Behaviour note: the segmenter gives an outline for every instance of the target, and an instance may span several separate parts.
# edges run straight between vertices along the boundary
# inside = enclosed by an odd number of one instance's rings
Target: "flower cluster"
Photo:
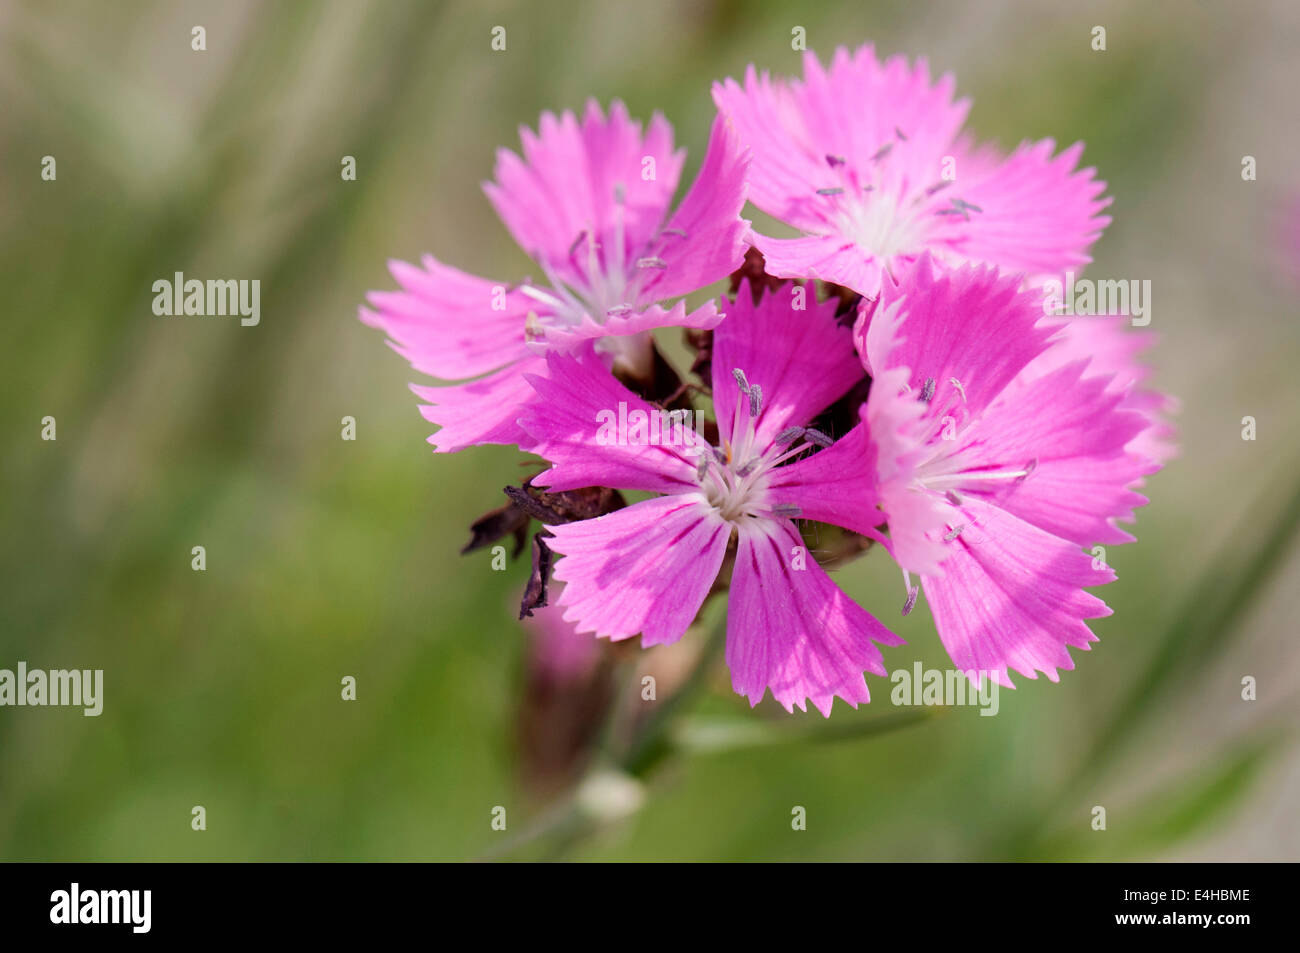
[[[1171,453],[1167,398],[1149,388],[1137,353],[1149,343],[1114,317],[1065,319],[1044,314],[1040,285],[1082,265],[1106,224],[1104,183],[1077,166],[1081,145],[1056,153],[1052,141],[1026,143],[1007,157],[962,134],[967,102],[954,100],[951,76],[932,82],[925,62],[878,58],[867,48],[837,51],[828,69],[807,54],[801,81],[748,73],[714,85],[717,116],[698,175],[675,210],[670,208],[685,158],[661,115],[642,128],[621,105],[541,118],[537,132],[522,131],[522,154],[501,150],[487,197],[544,278],[493,282],[428,258],[390,266],[400,290],[372,293],[362,313],[418,371],[453,383],[414,387],[440,453],[488,443],[515,445],[550,464],[475,525],[471,548],[514,535],[522,549],[532,518],[545,524],[533,541],[534,570],[522,612],[547,604],[550,576],[565,583],[555,602],[576,632],[651,646],[680,640],[712,594],[728,591],[726,657],[735,690],[755,704],[768,692],[788,710],[870,700],[864,673],[887,674],[880,647],[904,642],[836,585],[822,565],[879,546],[903,571],[905,614],[923,591],[941,639],[958,670],[1011,687],[1008,671],[1054,680],[1095,639],[1086,622],[1110,612],[1088,589],[1116,578],[1094,547],[1131,540],[1120,526],[1145,499],[1135,490]],[[695,363],[682,374],[661,354],[652,331],[680,327]],[[802,234],[791,239],[759,235],[742,216],[746,200]],[[730,276],[730,293],[691,309],[685,298]],[[672,414],[698,415],[711,402],[711,420],[670,428]],[[602,430],[618,417],[618,440]]]

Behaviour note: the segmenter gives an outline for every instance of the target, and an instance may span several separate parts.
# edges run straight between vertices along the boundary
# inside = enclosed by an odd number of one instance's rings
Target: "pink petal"
[[[479,444],[513,444],[527,450],[531,440],[517,424],[518,417],[534,394],[524,375],[543,371],[545,364],[541,358],[527,358],[486,377],[466,383],[444,386],[411,385],[412,392],[429,403],[420,408],[422,416],[442,428],[428,439],[437,452],[454,452]]]
[[[620,425],[638,411],[647,415],[661,412],[627,389],[598,360],[551,353],[528,377],[536,393],[520,417],[520,424],[533,440],[532,450],[547,459],[553,466],[532,481],[558,492],[592,485],[672,493],[697,489],[696,463],[689,451],[703,445],[691,426],[671,431],[655,445],[633,443],[637,436],[630,426]],[[679,436],[690,443],[671,444]]]
[[[935,385],[927,413],[937,417],[949,410],[962,418],[979,414],[1031,361],[1047,348],[1052,329],[1036,326],[1042,316],[1041,297],[1031,292],[1019,290],[1019,281],[992,268],[966,265],[951,271],[937,270],[926,256],[910,269],[897,287],[887,284],[875,313],[882,315],[892,301],[902,300],[893,325],[887,328],[884,321],[871,320],[865,335],[867,365],[876,371],[905,367],[909,370],[908,384],[919,398],[929,378]]]
[[[1014,688],[1007,674],[1009,668],[1031,679],[1040,671],[1056,682],[1058,669],[1071,670],[1074,666],[1067,647],[1087,648],[1096,640],[1084,620],[1111,614],[1103,602],[1082,590],[1115,580],[1110,568],[1092,569],[1092,559],[1075,545],[1036,528],[986,502],[971,498],[962,507],[972,522],[949,546],[952,551],[944,563],[944,576],[923,578],[923,585],[941,640],[958,670],[988,673],[1001,685]]]
[[[722,437],[730,440],[733,417],[740,392],[733,370],[742,370],[749,384],[761,387],[761,412],[755,431],[755,446],[761,453],[787,426],[803,426],[862,378],[862,368],[854,353],[852,334],[835,321],[836,300],[817,303],[815,289],[791,285],[764,294],[758,305],[754,305],[747,282],[743,282],[734,302],[722,302],[729,316],[715,329],[713,344],[713,394],[716,417]],[[794,308],[800,295],[803,299],[804,310]]]
[[[1108,392],[1108,377],[1081,378],[1087,362],[1079,360],[1036,379],[1000,398],[961,438],[957,450],[975,469],[982,460],[991,468],[1009,465],[1032,465],[1032,472],[1020,482],[1004,485],[991,484],[988,494],[966,488],[964,494],[978,493],[1035,526],[1080,545],[1129,542],[1134,538],[1114,524],[1134,520],[1133,508],[1147,503],[1145,498],[1128,487],[1159,468],[1156,463],[1126,451],[1126,445],[1149,425],[1142,414],[1120,409],[1123,393]]]
[[[372,292],[366,297],[374,309],[362,308],[359,315],[362,322],[385,331],[394,347],[417,371],[448,380],[472,378],[520,359],[526,354],[524,331],[526,315],[532,306],[527,296],[508,290],[509,284],[476,277],[444,265],[426,254],[420,268],[400,261],[390,261],[390,271],[403,290],[395,292]]]
[[[1107,184],[1095,178],[1094,168],[1077,169],[1084,145],[1077,143],[1053,157],[1054,143],[1051,139],[1022,145],[1006,159],[987,148],[955,156],[957,176],[953,193],[981,210],[964,216],[952,214],[931,237],[931,248],[946,261],[990,261],[1009,271],[1022,272],[1035,284],[1092,261],[1087,251],[1111,220],[1101,213],[1112,201],[1101,197]]]
[[[726,552],[730,528],[699,494],[678,494],[643,501],[599,518],[549,527],[555,536],[547,544],[564,557],[557,562],[553,576],[566,584],[558,604],[567,607],[563,619],[575,623],[577,630],[620,641],[641,633],[643,647],[677,641],[694,619],[714,581]]]
[[[714,328],[723,319],[714,302],[710,301],[688,313],[683,299],[670,309],[654,306],[624,315],[610,315],[599,323],[585,314],[580,324],[561,326],[546,325],[542,328],[541,337],[546,346],[560,350],[571,350],[584,342],[605,338],[622,337],[648,332],[661,327]]]
[[[1130,318],[1123,316],[1077,316],[1071,319],[1045,319],[1045,323],[1057,329],[1051,346],[1034,360],[1017,384],[1026,383],[1074,361],[1086,358],[1088,366],[1085,376],[1107,378],[1106,393],[1122,393],[1124,398],[1120,406],[1143,414],[1150,424],[1127,446],[1130,452],[1162,464],[1177,455],[1177,446],[1173,439],[1175,431],[1165,418],[1178,412],[1179,404],[1173,397],[1145,385],[1152,369],[1139,356],[1154,343],[1156,335],[1148,331],[1135,331],[1130,326]]]
[[[751,237],[755,245],[764,254],[764,268],[767,273],[776,277],[816,279],[841,285],[868,296],[874,296],[879,293],[883,272],[883,265],[853,242],[840,235],[818,236],[807,236],[791,239],[777,239],[755,234]]]
[[[521,128],[523,159],[506,149],[498,150],[495,182],[483,185],[489,199],[520,246],[566,281],[586,281],[569,254],[580,236],[587,234],[597,240],[606,272],[625,272],[634,265],[637,250],[650,241],[664,220],[684,162],[684,150],[673,151],[672,127],[656,113],[644,136],[621,102],[614,101],[606,118],[595,100],[589,102],[581,123],[570,111],[558,117],[543,112],[537,134]],[[620,249],[615,226],[622,215],[624,240]],[[654,176],[646,179],[646,157],[654,159]],[[621,205],[616,199],[616,191],[624,196]]]
[[[875,530],[886,518],[879,508],[880,500],[877,487],[877,451],[866,424],[860,424],[831,446],[774,470],[768,484],[772,503],[798,506],[798,517],[838,525],[868,536],[879,538]]]
[[[756,706],[770,687],[774,699],[790,712],[796,706],[805,711],[808,700],[828,718],[836,695],[854,707],[871,699],[862,673],[887,674],[877,643],[892,646],[905,643],[843,593],[817,563],[805,553],[802,570],[795,568],[794,552],[805,545],[789,521],[754,521],[741,527],[729,598],[726,656],[735,690]]]
[[[910,372],[906,366],[883,370],[873,377],[869,399],[860,412],[870,438],[869,456],[877,463],[876,490],[881,517],[889,521],[889,536],[884,542],[887,549],[902,568],[917,573],[941,574],[940,564],[947,552],[941,543],[943,533],[935,530],[944,525],[946,512],[936,495],[915,489],[913,477],[915,468],[932,452],[927,441],[926,405],[917,400],[915,393],[905,389]],[[875,336],[883,353],[889,353],[898,325],[896,318],[901,305],[897,303],[877,311]]]
[[[746,199],[746,175],[749,165],[748,151],[742,147],[733,126],[725,117],[719,116],[714,121],[707,151],[699,174],[667,226],[647,251],[647,257],[659,259],[667,267],[644,270],[638,298],[643,304],[689,294],[725,277],[743,264],[750,222],[739,217]]]

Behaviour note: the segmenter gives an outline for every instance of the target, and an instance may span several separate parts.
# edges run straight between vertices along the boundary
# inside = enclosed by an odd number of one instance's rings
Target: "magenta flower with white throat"
[[[804,56],[804,79],[774,79],[748,68],[743,85],[731,79],[714,85],[714,99],[721,113],[732,117],[745,144],[753,149],[749,199],[762,210],[805,233],[794,240],[754,236],[771,274],[783,277],[815,277],[875,298],[885,274],[897,274],[927,250],[941,263],[984,262],[1027,275],[1031,282],[1089,262],[1087,251],[1110,220],[1100,212],[1109,204],[1092,169],[1076,169],[1083,148],[1079,143],[1054,156],[1053,141],[1026,142],[1007,157],[960,134],[970,103],[953,100],[954,82],[949,74],[933,83],[924,59],[911,66],[904,57],[893,57],[881,64],[868,44],[853,52],[839,47],[826,70],[811,51]]]
[[[618,640],[640,635],[645,646],[676,641],[687,631],[716,580],[734,537],[735,555],[729,594],[726,654],[735,690],[757,705],[767,690],[788,710],[811,703],[827,716],[837,695],[854,706],[871,698],[862,673],[886,673],[878,646],[903,642],[846,596],[808,553],[792,519],[803,517],[867,533],[880,522],[869,438],[861,423],[836,442],[806,425],[863,377],[849,331],[835,320],[835,303],[815,304],[810,290],[792,285],[766,294],[756,306],[744,283],[714,333],[712,357],[714,402],[720,445],[712,447],[690,427],[677,430],[681,440],[599,441],[596,433],[602,413],[625,404],[627,415],[662,413],[627,390],[598,362],[551,354],[546,375],[531,378],[538,393],[519,421],[552,467],[532,482],[556,491],[599,484],[663,494],[595,519],[553,526],[549,546],[561,556],[553,575],[566,584],[559,603],[579,630]]]
[[[662,305],[727,276],[743,259],[748,222],[740,218],[748,159],[726,119],[716,119],[700,173],[674,214],[668,211],[684,161],[684,150],[674,151],[671,126],[657,114],[644,133],[617,101],[606,117],[593,100],[581,121],[571,113],[542,115],[537,134],[522,129],[522,157],[500,149],[495,182],[484,184],[488,197],[519,244],[533,257],[546,280],[510,283],[472,276],[425,255],[420,266],[393,261],[389,268],[402,290],[370,293],[360,320],[385,332],[396,350],[418,371],[441,379],[467,382],[445,386],[413,386],[427,419],[441,428],[430,440],[438,451],[453,452],[478,443],[516,444],[525,438],[515,422],[522,404],[533,395],[523,375],[544,370],[546,352],[596,352],[605,363],[644,378],[652,368],[650,329],[666,326],[710,328],[721,318],[712,302],[689,312],[681,300],[671,307]]]
[[[989,673],[1009,688],[1008,668],[1033,679],[1040,670],[1056,682],[1058,669],[1073,669],[1068,647],[1087,648],[1095,639],[1085,620],[1110,614],[1104,603],[1084,589],[1115,580],[1110,567],[1080,547],[1132,540],[1121,527],[1146,500],[1132,488],[1161,465],[1142,450],[1141,435],[1159,425],[1155,417],[1125,406],[1127,390],[1105,363],[1095,372],[1086,357],[1063,361],[1048,357],[1063,341],[1058,323],[1043,319],[1039,296],[1020,290],[1020,278],[973,265],[938,274],[927,256],[896,287],[887,282],[877,305],[864,307],[855,332],[873,383],[863,415],[870,426],[878,468],[878,492],[888,524],[888,546],[906,574],[918,572],[941,639],[960,671]],[[907,575],[909,609],[917,595]]]

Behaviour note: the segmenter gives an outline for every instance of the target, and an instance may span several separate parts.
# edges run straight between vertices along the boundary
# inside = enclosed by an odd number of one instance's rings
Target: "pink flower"
[[[925,60],[912,67],[901,56],[879,63],[869,44],[853,52],[838,48],[827,72],[812,52],[804,55],[804,80],[773,80],[749,67],[743,87],[731,78],[713,87],[718,110],[734,119],[743,141],[753,149],[749,197],[757,207],[805,233],[794,240],[754,236],[772,274],[782,277],[813,277],[845,286],[871,298],[878,294],[884,273],[896,274],[927,250],[941,263],[985,262],[1028,275],[1032,282],[1090,261],[1086,251],[1110,220],[1099,213],[1110,203],[1092,169],[1075,170],[1083,146],[1077,143],[1053,158],[1053,141],[1025,142],[1008,158],[959,134],[970,103],[952,100],[954,81],[949,74],[932,84]]]
[[[674,214],[667,215],[684,160],[684,150],[673,151],[672,127],[657,114],[644,134],[617,101],[606,118],[593,100],[581,122],[571,113],[542,115],[537,134],[521,129],[523,158],[503,149],[498,152],[495,182],[484,184],[489,199],[516,240],[535,260],[547,280],[514,284],[471,276],[425,255],[420,267],[395,261],[389,267],[402,291],[371,293],[360,320],[385,331],[396,349],[419,371],[441,379],[469,381],[448,386],[413,386],[425,417],[442,428],[429,441],[447,453],[482,443],[517,444],[524,436],[515,423],[521,406],[533,395],[523,375],[544,371],[547,351],[596,351],[611,367],[616,362],[645,377],[651,357],[650,329],[662,326],[712,327],[720,318],[712,302],[689,313],[681,301],[669,309],[660,305],[727,276],[743,259],[748,222],[741,218],[747,160],[729,123],[720,117],[714,124],[707,153],[697,179]]]
[[[662,494],[596,519],[553,526],[550,548],[563,555],[553,574],[567,584],[559,601],[579,630],[618,640],[641,634],[644,647],[676,641],[687,631],[722,569],[733,535],[736,541],[730,589],[726,654],[735,690],[756,705],[768,690],[788,710],[811,703],[828,716],[836,695],[855,706],[870,699],[863,672],[886,673],[877,644],[898,645],[903,642],[841,592],[807,551],[792,518],[804,517],[867,532],[880,522],[873,480],[874,461],[866,429],[860,424],[837,442],[804,426],[863,376],[848,331],[836,324],[834,301],[797,310],[807,289],[790,286],[768,294],[755,306],[745,283],[713,336],[713,392],[720,447],[711,447],[688,426],[674,430],[681,440],[597,442],[597,420],[624,402],[628,418],[657,411],[620,385],[600,363],[552,354],[546,375],[530,377],[539,395],[519,420],[551,467],[532,482],[557,491],[596,484]]]
[[[1087,648],[1095,639],[1084,620],[1110,614],[1104,603],[1083,590],[1116,578],[1104,559],[1082,552],[1081,547],[1132,540],[1117,524],[1147,500],[1131,488],[1161,465],[1143,451],[1142,436],[1158,425],[1155,417],[1132,407],[1129,390],[1138,373],[1122,369],[1131,356],[1102,355],[1095,367],[1054,320],[1043,320],[1040,298],[991,268],[969,266],[937,274],[927,255],[895,286],[887,282],[874,309],[865,305],[855,333],[874,381],[863,414],[871,429],[878,466],[878,492],[889,526],[889,548],[907,576],[909,609],[915,597],[908,573],[919,572],[942,642],[960,671],[989,673],[1009,688],[1008,668],[1033,679],[1039,670],[1056,682],[1058,669],[1074,668],[1067,647]]]

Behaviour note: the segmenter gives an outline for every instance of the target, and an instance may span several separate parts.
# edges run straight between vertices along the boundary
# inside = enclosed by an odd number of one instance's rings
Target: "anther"
[[[961,535],[965,528],[965,524],[959,524],[943,537],[944,542],[950,542],[956,539]]]
[[[936,383],[934,377],[927,377],[924,384],[919,400],[925,403],[929,403],[933,399],[935,391]]]
[[[805,432],[804,428],[796,426],[792,426],[786,428],[776,436],[775,441],[777,444],[787,445],[804,436]]]
[[[673,235],[684,238],[687,238],[687,232],[683,229],[675,227],[666,227],[661,230],[661,235]]]
[[[571,257],[575,254],[582,243],[588,237],[588,232],[584,230],[580,232],[571,245],[568,252],[568,256]]]
[[[761,411],[761,402],[762,394],[760,385],[753,384],[748,392],[750,407],[750,416],[754,418],[758,417]]]
[[[824,156],[828,164],[833,167],[845,165],[847,161],[845,157],[829,153]]]
[[[737,382],[742,393],[749,394],[750,388],[746,377],[742,369],[738,368],[734,368],[732,372],[734,377]]]
[[[843,194],[845,190],[841,187],[831,187],[829,188],[820,188],[816,190],[816,194],[824,196],[834,196]]]
[[[964,404],[967,399],[963,384],[957,378],[949,378],[949,381],[959,393]]]
[[[807,428],[803,435],[811,442],[823,448],[827,448],[833,445],[833,439],[819,430],[812,428]]]
[[[774,516],[794,519],[800,517],[802,512],[800,507],[796,504],[790,503],[779,503],[772,506],[771,511]]]
[[[872,157],[872,161],[879,161],[886,157],[891,152],[893,147],[893,143],[886,143],[878,149],[876,153]]]
[[[636,263],[637,268],[654,268],[662,270],[666,270],[668,266],[667,262],[661,258],[652,256],[648,257],[639,258]]]
[[[895,128],[895,134],[897,138],[901,141],[908,141],[908,138],[897,125]]]
[[[902,616],[907,616],[914,609],[919,593],[919,587],[911,586],[908,589],[907,598],[901,612]]]

